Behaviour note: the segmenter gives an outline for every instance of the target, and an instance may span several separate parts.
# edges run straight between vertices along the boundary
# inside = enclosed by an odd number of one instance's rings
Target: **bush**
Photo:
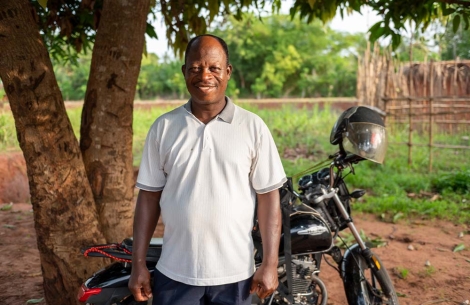
[[[465,171],[455,172],[443,175],[433,180],[432,183],[433,188],[438,192],[441,193],[445,191],[453,191],[462,194],[466,194],[470,193],[470,169]]]

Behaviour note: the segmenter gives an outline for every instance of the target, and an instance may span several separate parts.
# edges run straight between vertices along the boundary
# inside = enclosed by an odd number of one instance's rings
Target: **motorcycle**
[[[298,182],[298,190],[294,190],[292,177],[280,188],[283,228],[280,243],[278,273],[279,284],[277,290],[266,299],[262,300],[253,295],[252,305],[327,305],[328,293],[326,286],[320,278],[321,264],[323,260],[335,268],[343,282],[348,305],[390,304],[399,305],[398,298],[389,275],[381,260],[361,237],[351,217],[350,203],[353,198],[357,199],[365,194],[365,190],[356,190],[350,193],[344,181],[345,176],[350,173],[354,174],[354,166],[363,160],[371,160],[379,163],[383,162],[385,137],[383,121],[377,119],[377,114],[365,107],[353,107],[344,112],[337,121],[330,137],[330,143],[339,145],[339,151],[317,166],[309,170],[313,173],[302,176]],[[79,291],[78,296],[79,301],[92,305],[143,305],[148,303],[135,301],[127,286],[131,271],[132,239],[128,238],[118,244],[96,245],[81,250],[85,256],[110,257],[117,261],[97,272],[85,281]],[[152,279],[155,265],[159,258],[162,250],[162,238],[152,238],[147,255],[147,266]],[[262,242],[256,218],[252,234],[255,247],[254,259],[257,267],[262,263]],[[348,228],[357,243],[343,250],[334,242],[340,237],[338,233]],[[333,266],[325,256],[330,256],[337,265]],[[368,124],[364,132],[364,121]]]

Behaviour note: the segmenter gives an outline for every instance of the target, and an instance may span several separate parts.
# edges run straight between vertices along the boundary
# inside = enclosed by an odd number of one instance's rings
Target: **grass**
[[[396,270],[396,271],[398,275],[401,279],[405,279],[407,278],[409,274],[409,270],[406,268],[402,267],[398,267]]]
[[[437,272],[436,268],[433,266],[427,266],[423,269],[425,270],[420,271],[419,274],[420,277],[430,277]]]
[[[350,247],[357,242],[353,234],[348,232],[343,232],[339,233],[339,237],[336,241],[336,245],[337,247],[345,249]],[[387,241],[381,238],[382,237],[377,237],[372,239],[368,236],[365,234],[363,230],[359,230],[359,234],[362,240],[371,248],[378,248],[383,247],[387,245]]]
[[[411,217],[430,218],[440,218],[459,223],[470,223],[470,173],[467,168],[469,152],[465,153],[461,151],[449,149],[433,149],[433,173],[428,173],[429,147],[413,147],[412,152],[413,163],[408,166],[408,146],[395,144],[408,140],[406,126],[389,126],[389,145],[385,163],[381,165],[366,161],[355,166],[355,175],[347,175],[346,182],[350,190],[357,188],[366,189],[368,194],[353,204],[353,210],[381,215],[387,221],[402,221]],[[301,152],[297,157],[283,158],[282,162],[288,176],[293,176],[328,158],[338,148],[329,144],[330,131],[339,114],[327,105],[324,110],[317,107],[300,109],[290,105],[284,106],[279,109],[262,109],[249,105],[241,105],[262,118],[271,130],[281,156],[288,150],[297,149]],[[134,165],[138,166],[147,131],[158,116],[172,109],[171,107],[163,108],[154,107],[149,109],[135,109],[134,114],[134,141],[133,145]],[[0,117],[0,151],[19,150],[13,119],[9,113],[2,113]],[[464,133],[452,135],[441,133],[434,136],[437,142],[449,144],[459,144]],[[75,133],[78,138],[79,132],[81,109],[70,109],[68,113]],[[416,132],[412,135],[415,143],[427,143],[427,137]]]
[[[19,145],[16,136],[16,132],[15,127],[14,120],[12,115],[8,113],[2,114],[0,112],[0,150],[2,151],[15,150],[19,150]]]

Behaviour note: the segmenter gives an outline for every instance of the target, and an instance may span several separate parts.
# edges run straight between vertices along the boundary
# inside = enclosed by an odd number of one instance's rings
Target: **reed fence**
[[[387,126],[392,134],[395,128],[408,128],[408,141],[394,143],[408,146],[408,164],[412,164],[412,147],[417,146],[429,146],[429,171],[432,171],[433,155],[433,149],[459,149],[466,150],[470,149],[470,61],[466,60],[442,61],[438,62],[432,61],[400,63],[387,52],[375,45],[373,49],[367,48],[363,58],[359,58],[358,71],[357,94],[359,104],[371,106],[377,109],[384,114]],[[453,144],[436,142],[435,137],[436,133],[445,133],[453,140]],[[415,143],[412,136],[417,133],[427,136],[427,144]]]

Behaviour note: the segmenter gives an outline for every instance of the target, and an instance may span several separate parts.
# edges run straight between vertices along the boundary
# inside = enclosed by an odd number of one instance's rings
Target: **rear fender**
[[[128,297],[132,294],[128,288],[128,284],[131,272],[131,264],[119,262],[116,262],[97,272],[85,281],[84,286],[89,289],[100,288],[101,292],[97,294],[90,296],[86,302],[98,305],[105,305],[112,304]],[[147,264],[147,267],[152,281],[153,281],[154,271],[154,264]]]
[[[126,263],[119,262],[115,262],[98,271],[92,276],[86,280],[85,285],[88,288],[115,288],[126,287],[131,273],[131,269],[130,264]]]
[[[124,300],[132,296],[130,290],[126,287],[120,288],[103,288],[99,294],[93,295],[86,300],[86,304],[101,305],[110,305],[118,303],[119,304]]]

